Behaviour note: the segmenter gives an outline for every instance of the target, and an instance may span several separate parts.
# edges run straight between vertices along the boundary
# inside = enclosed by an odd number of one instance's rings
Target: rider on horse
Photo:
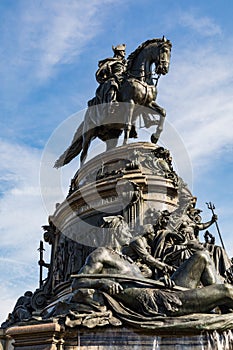
[[[125,58],[125,52],[126,44],[121,44],[114,47],[113,45],[112,48],[115,55],[111,58],[107,58],[99,61],[98,66],[99,67],[95,75],[98,83],[100,84],[96,91],[96,95],[94,99],[93,99],[88,102],[88,106],[92,106],[97,104],[106,103],[110,103],[109,109],[109,113],[114,113],[119,101],[118,100],[118,93],[122,83],[126,75],[127,60]],[[154,120],[151,120],[150,116],[146,113],[142,113],[142,117],[147,128],[154,125]],[[130,133],[130,137],[137,138],[137,134],[136,130],[135,125],[132,125]],[[138,79],[136,78],[130,78],[133,79]],[[147,85],[145,82],[145,86]]]
[[[79,126],[69,147],[59,158],[55,163],[55,167],[58,168],[68,163],[82,151],[80,159],[84,163],[91,140],[97,137],[106,142],[108,150],[109,149],[117,146],[117,141],[123,130],[124,132],[124,144],[126,144],[128,139],[137,137],[136,122],[142,116],[146,129],[153,125],[157,125],[156,132],[151,135],[151,141],[156,144],[163,129],[166,112],[163,108],[156,103],[157,89],[156,84],[153,83],[153,72],[152,68],[155,64],[155,72],[158,76],[167,74],[169,70],[171,46],[172,46],[170,41],[163,37],[162,39],[150,39],[139,45],[137,49],[129,55],[127,62],[125,59],[125,46],[124,44],[113,47],[114,57],[105,59],[99,62],[99,68],[96,74],[96,79],[100,84],[96,91],[96,96],[88,102],[88,108],[85,114],[84,120]],[[160,116],[158,120],[154,119],[156,115]]]
[[[125,50],[126,46],[125,44],[121,44],[114,47],[113,45],[112,48],[115,55],[111,58],[107,58],[103,60],[99,61],[98,66],[99,67],[96,73],[96,80],[100,85],[97,89],[96,93],[96,97],[99,103],[111,103],[110,111],[114,112],[114,107],[117,103],[117,94],[121,85],[126,69]],[[88,104],[89,106],[92,105],[92,99]]]

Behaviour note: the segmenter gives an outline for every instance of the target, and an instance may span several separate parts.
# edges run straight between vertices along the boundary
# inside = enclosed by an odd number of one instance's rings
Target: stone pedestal
[[[50,218],[56,227],[66,236],[74,240],[91,246],[96,239],[97,235],[96,231],[91,230],[94,227],[98,227],[102,217],[110,215],[123,215],[132,230],[139,225],[144,225],[148,210],[162,211],[166,209],[171,212],[175,210],[180,204],[179,198],[180,194],[192,196],[187,187],[181,185],[182,181],[174,171],[169,159],[169,153],[165,156],[159,153],[161,148],[151,143],[143,142],[138,142],[116,148],[101,154],[92,159],[82,166],[72,179],[69,194],[65,201],[58,206],[54,214]],[[106,245],[101,241],[102,233],[100,232],[100,241],[96,242],[95,246],[102,245]]]
[[[54,323],[48,323],[50,324],[34,325],[8,328],[7,334],[14,339],[14,350],[132,350],[183,350],[187,349],[198,350],[229,350],[233,348],[233,339],[231,330],[220,333],[215,331],[207,332],[200,332],[197,334],[186,334],[180,335],[172,332],[169,334],[162,334],[158,335],[155,330],[138,330],[130,328],[96,328],[92,330],[88,329],[77,329],[66,331],[59,325]]]
[[[12,343],[13,341],[11,337],[6,335],[6,333],[4,329],[0,329],[0,350],[13,350],[13,346]]]
[[[5,348],[6,339],[4,330],[0,329],[0,350],[4,350]]]
[[[3,329],[0,329],[0,350],[4,350],[5,348],[6,342],[6,338],[5,333]]]
[[[64,343],[63,336],[62,328],[59,324],[55,323],[46,323],[48,324],[31,325],[11,327],[6,331],[6,335],[12,338],[14,341],[13,345],[15,350],[64,350],[63,343]]]

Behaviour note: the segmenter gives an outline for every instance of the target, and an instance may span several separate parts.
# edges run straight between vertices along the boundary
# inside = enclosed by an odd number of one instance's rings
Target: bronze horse
[[[157,125],[156,131],[151,137],[151,142],[156,143],[163,129],[163,125],[166,113],[164,109],[155,102],[157,95],[157,88],[153,76],[153,66],[155,66],[155,72],[158,76],[167,74],[169,69],[171,48],[172,46],[170,41],[163,37],[162,39],[156,39],[148,40],[143,43],[133,52],[128,56],[127,63],[126,74],[118,93],[118,99],[120,108],[117,108],[114,114],[109,114],[107,104],[100,104],[95,96],[91,101],[93,105],[88,107],[83,121],[78,128],[69,147],[59,158],[55,163],[54,167],[58,168],[68,163],[82,151],[80,159],[82,165],[86,158],[89,146],[92,140],[97,137],[106,142],[107,150],[116,147],[118,139],[124,129],[124,143],[125,145],[130,137],[137,137],[135,126],[137,118],[142,117],[147,128],[153,125]],[[158,115],[160,120],[151,119],[148,115]]]

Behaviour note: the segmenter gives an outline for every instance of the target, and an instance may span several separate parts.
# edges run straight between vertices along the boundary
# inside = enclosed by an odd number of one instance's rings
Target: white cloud
[[[17,21],[12,20],[15,25],[11,35],[15,35],[14,43],[17,54],[6,58],[12,60],[17,68],[27,69],[28,76],[24,76],[27,80],[31,72],[34,79],[45,80],[51,77],[54,73],[54,69],[59,65],[70,63],[76,60],[78,56],[89,42],[93,38],[101,31],[104,17],[108,10],[108,6],[116,2],[112,0],[103,0],[100,5],[99,0],[94,0],[86,2],[74,0],[65,1],[52,1],[46,2],[33,2],[23,1],[19,10]],[[11,42],[7,42],[6,47],[11,48]]]
[[[194,11],[185,12],[184,11],[180,13],[179,20],[180,24],[185,27],[189,28],[195,31],[204,36],[212,36],[217,35],[222,33],[221,28],[212,18],[205,16],[200,15]]]
[[[9,250],[13,248],[17,251],[11,257],[10,252],[7,258],[22,259],[23,262],[28,262],[35,254],[29,249],[27,254],[23,254],[25,242],[29,246],[35,244],[35,240],[39,240],[41,234],[41,230],[40,226],[44,223],[46,219],[42,204],[39,183],[39,176],[40,154],[38,150],[17,145],[13,145],[1,140],[0,145],[2,160],[1,167],[2,193],[0,198],[1,212],[0,229],[2,233],[1,238],[1,248],[5,248]]]
[[[98,15],[96,16],[98,8],[96,1],[87,2],[73,1],[65,2],[57,1],[43,3],[42,5],[31,5],[29,9],[22,17],[23,28],[22,32],[22,36],[26,38],[27,44],[27,48],[34,55],[35,61],[35,67],[38,78],[42,79],[46,79],[51,76],[53,72],[53,68],[59,64],[71,63],[80,53],[89,40],[94,37],[99,30],[101,23]],[[104,1],[102,5],[107,2]]]
[[[44,212],[40,194],[39,181],[40,152],[36,149],[10,144],[1,140],[0,145],[0,150],[2,158],[0,173],[2,185],[2,191],[0,199],[0,229],[1,233],[0,256],[0,268],[1,280],[5,282],[1,284],[1,304],[2,320],[6,317],[5,311],[10,312],[14,300],[25,289],[35,288],[37,283],[38,269],[37,265],[38,255],[37,249],[42,235],[41,225],[47,224],[47,216]]]
[[[166,80],[162,82],[160,93],[162,97],[162,104],[167,110],[167,117],[168,121],[173,123],[182,137],[193,162],[200,164],[207,162],[211,163],[216,156],[217,152],[225,151],[228,147],[233,145],[233,132],[232,134],[233,122],[232,114],[233,108],[233,88],[232,83],[233,75],[232,56],[233,52],[229,49],[223,56],[221,51],[217,47],[192,47],[188,49],[176,51],[171,60],[171,69]],[[229,48],[231,43],[226,44]]]
[[[47,85],[45,84],[53,78],[62,70],[64,65],[76,62],[83,51],[90,43],[90,41],[100,33],[112,7],[119,3],[123,3],[122,0],[103,0],[101,3],[97,0],[85,1],[80,0],[58,1],[54,0],[48,1],[31,2],[24,0],[15,5],[14,12],[6,10],[2,12],[0,30],[0,38],[1,46],[0,48],[1,100],[10,110],[14,107],[17,113],[17,106],[36,88],[42,84]]]
[[[12,310],[18,298],[23,295],[26,290],[34,291],[38,286],[38,268],[36,264],[22,263],[21,261],[12,259],[0,259],[0,273],[2,281],[1,286],[1,305],[0,320],[0,324],[5,320],[7,316]],[[25,242],[25,247],[22,254],[26,255],[26,252],[30,249]]]

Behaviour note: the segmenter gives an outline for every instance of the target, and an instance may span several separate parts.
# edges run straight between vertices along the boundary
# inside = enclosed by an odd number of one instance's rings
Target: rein
[[[126,72],[126,76],[128,75],[130,77],[137,79],[151,77],[153,81],[154,79],[156,82],[155,86],[157,86],[159,78],[160,78],[161,74],[158,74],[157,77],[154,77],[152,76],[156,74],[155,70],[151,72],[143,75],[136,75],[129,72]],[[135,70],[133,71],[140,72],[140,70],[139,70]]]
[[[153,85],[156,87],[157,87],[158,81],[161,76],[161,74],[158,74],[157,78],[153,78],[153,77],[151,78],[157,82]]]

